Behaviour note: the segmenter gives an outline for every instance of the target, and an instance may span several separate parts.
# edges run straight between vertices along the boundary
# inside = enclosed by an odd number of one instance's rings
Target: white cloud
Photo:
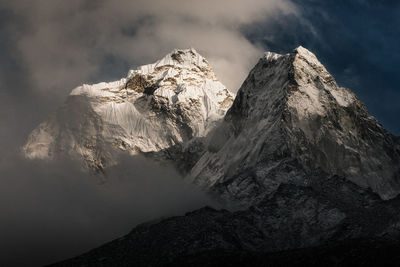
[[[132,67],[157,60],[175,48],[194,47],[208,58],[220,78],[232,91],[236,91],[252,66],[261,55],[262,49],[245,38],[239,29],[244,25],[267,19],[269,15],[279,12],[283,14],[296,13],[296,7],[288,0],[247,0],[218,1],[158,0],[149,1],[109,0],[98,1],[76,0],[69,1],[55,0],[51,1],[41,0],[37,1],[21,0],[7,3],[6,8],[10,8],[22,21],[22,30],[16,31],[17,47],[36,87],[43,91],[50,90],[60,90],[65,94],[73,87],[94,77],[101,80],[98,73],[102,58],[108,54],[124,58]],[[125,31],[134,29],[135,34],[128,35]]]

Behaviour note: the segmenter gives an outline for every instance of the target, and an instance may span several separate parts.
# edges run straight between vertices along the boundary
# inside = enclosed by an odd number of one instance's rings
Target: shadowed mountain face
[[[58,263],[53,266],[162,266],[170,264],[206,265],[221,264],[221,258],[227,258],[226,265],[234,265],[242,261],[246,265],[259,265],[264,260],[270,260],[278,265],[291,264],[290,259],[310,265],[317,264],[310,256],[313,252],[329,259],[325,264],[334,265],[338,262],[349,265],[354,259],[345,251],[353,245],[360,246],[360,250],[354,251],[355,258],[363,258],[362,254],[377,249],[393,251],[398,246],[396,242],[400,235],[399,195],[400,189],[400,140],[388,132],[369,114],[365,107],[349,89],[339,87],[331,75],[310,51],[300,47],[285,55],[266,53],[251,71],[221,123],[209,130],[206,135],[193,138],[185,143],[177,143],[146,154],[158,159],[174,161],[181,171],[187,173],[186,180],[195,183],[223,201],[229,206],[240,206],[240,210],[232,211],[204,208],[188,214],[138,226],[127,235],[73,259]],[[148,83],[136,82],[138,87]]]

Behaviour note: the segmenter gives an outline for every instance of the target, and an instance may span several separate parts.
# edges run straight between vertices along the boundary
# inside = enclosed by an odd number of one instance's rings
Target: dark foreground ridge
[[[154,224],[143,224],[132,230],[129,234],[75,258],[58,263],[50,266],[177,266],[181,265],[192,266],[266,266],[266,259],[269,266],[306,265],[317,266],[322,263],[326,266],[342,266],[366,263],[394,264],[399,257],[397,250],[400,246],[398,240],[399,230],[397,224],[399,220],[398,210],[400,199],[395,199],[384,203],[375,193],[357,194],[357,186],[345,181],[338,183],[333,179],[325,183],[327,189],[321,192],[319,186],[309,187],[298,187],[291,185],[284,185],[272,196],[244,211],[231,212],[224,210],[217,210],[207,207],[179,217],[173,217]],[[334,194],[341,187],[343,193]]]
[[[145,266],[196,266],[200,267],[205,266],[272,266],[333,266],[397,266],[400,259],[400,255],[398,252],[400,248],[400,244],[379,240],[362,240],[353,240],[317,247],[272,253],[266,253],[242,250],[231,250],[217,249],[204,251],[185,255],[170,261],[163,262],[161,261],[153,265],[142,265]],[[50,266],[142,266],[134,260],[132,261],[126,258],[104,258],[101,262],[91,261],[70,261]]]

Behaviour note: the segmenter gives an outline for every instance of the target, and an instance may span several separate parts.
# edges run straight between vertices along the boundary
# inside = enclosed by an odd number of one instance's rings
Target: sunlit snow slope
[[[69,155],[82,157],[86,165],[97,170],[103,170],[104,166],[114,164],[115,159],[112,153],[116,148],[134,153],[139,152],[157,152],[179,144],[184,144],[196,137],[205,136],[209,131],[224,115],[233,102],[234,96],[217,78],[207,60],[193,49],[175,50],[156,63],[142,66],[134,70],[130,70],[127,77],[117,81],[90,85],[83,85],[74,89],[61,109],[49,119],[38,126],[30,135],[26,144],[23,148],[25,155],[29,158],[52,159],[60,155]]]

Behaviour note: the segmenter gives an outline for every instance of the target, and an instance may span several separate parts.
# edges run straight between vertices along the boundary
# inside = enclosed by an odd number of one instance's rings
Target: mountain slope
[[[222,123],[208,129],[208,134],[190,140],[180,153],[172,154],[176,161],[186,162],[183,168],[189,170],[186,179],[225,199],[227,204],[242,207],[235,211],[219,210],[205,208],[180,216],[138,226],[127,235],[77,257],[54,265],[60,266],[159,266],[183,264],[198,265],[210,258],[220,262],[220,258],[233,256],[235,260],[240,254],[251,262],[257,259],[276,259],[278,264],[284,264],[288,258],[299,259],[296,249],[309,254],[327,251],[330,265],[336,266],[336,259],[352,262],[347,250],[350,243],[367,248],[363,253],[368,253],[375,244],[380,248],[397,247],[400,236],[400,214],[399,181],[400,155],[398,138],[390,134],[369,114],[364,106],[350,90],[338,86],[334,79],[310,51],[300,47],[286,55],[268,53],[257,63],[240,89],[231,108],[227,112]],[[155,151],[153,155],[174,149],[174,145]],[[279,251],[283,257],[272,255]],[[236,264],[232,259],[225,262]]]
[[[188,179],[231,200],[239,200],[249,206],[265,196],[271,194],[282,184],[305,185],[310,182],[310,177],[317,171],[323,176],[329,177],[335,175],[346,178],[364,188],[370,188],[384,199],[394,198],[400,191],[400,151],[394,136],[385,130],[368,112],[365,107],[349,89],[339,87],[333,78],[313,54],[300,46],[290,54],[282,55],[267,52],[252,70],[240,89],[235,100],[224,121],[212,134],[206,151],[188,175]]]
[[[76,88],[72,91],[65,104],[56,114],[33,131],[23,149],[27,158],[35,158],[50,159],[65,153],[75,157],[81,157],[90,168],[101,170],[106,166],[115,164],[113,154],[115,148],[133,153],[142,152],[157,152],[178,144],[184,144],[196,137],[205,136],[223,116],[233,101],[233,96],[217,78],[208,62],[192,48],[185,50],[175,50],[156,63],[142,66],[129,72],[127,77],[115,82],[84,85]]]

